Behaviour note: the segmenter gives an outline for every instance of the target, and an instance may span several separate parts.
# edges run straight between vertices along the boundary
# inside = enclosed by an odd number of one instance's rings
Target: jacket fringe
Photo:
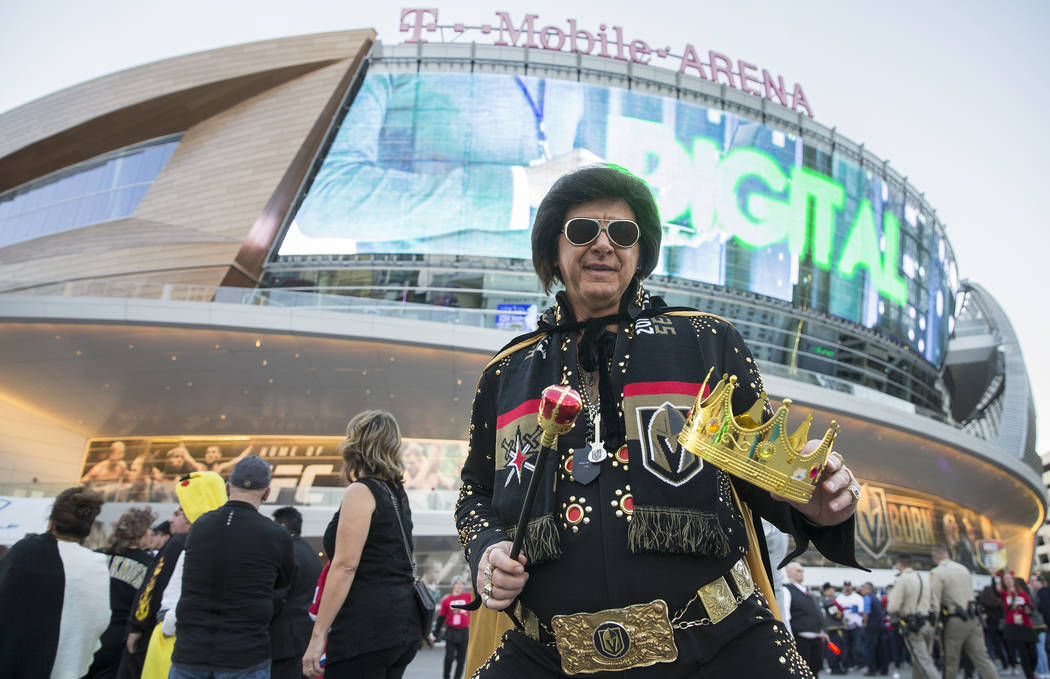
[[[544,562],[561,556],[560,539],[554,514],[549,514],[530,521],[527,527],[526,535],[523,541],[522,551],[526,556],[530,565]],[[510,526],[505,529],[509,540],[514,540],[516,533],[516,526]]]
[[[677,507],[635,506],[628,531],[629,548],[635,553],[643,552],[696,554],[721,557],[727,556],[729,551],[729,541],[715,513]]]

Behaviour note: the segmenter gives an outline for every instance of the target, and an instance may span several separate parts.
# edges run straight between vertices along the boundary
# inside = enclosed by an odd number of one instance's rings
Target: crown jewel
[[[838,426],[833,420],[816,450],[804,455],[800,452],[807,442],[812,415],[808,415],[794,433],[788,433],[788,415],[792,400],[786,398],[771,419],[763,423],[762,415],[768,401],[764,391],[748,411],[734,416],[731,397],[737,385],[737,376],[723,376],[704,397],[712,371],[708,371],[686,423],[679,436],[679,443],[690,452],[740,478],[790,500],[805,503],[809,501],[829,455],[838,432]]]

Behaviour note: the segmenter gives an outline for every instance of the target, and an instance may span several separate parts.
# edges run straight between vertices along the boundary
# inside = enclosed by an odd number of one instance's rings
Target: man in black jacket
[[[785,625],[795,639],[796,647],[815,677],[819,676],[819,671],[823,668],[824,652],[827,637],[819,604],[803,585],[804,573],[803,565],[796,561],[791,561],[785,568],[787,579],[783,585],[780,599],[781,611]]]
[[[271,642],[272,656],[271,679],[300,679],[302,675],[302,658],[308,645],[313,625],[308,611],[313,599],[322,564],[317,551],[301,537],[302,523],[302,514],[293,507],[283,507],[273,512],[274,521],[284,527],[292,537],[296,570],[296,575],[271,626]]]
[[[172,659],[172,678],[211,677],[219,673],[231,679],[256,679],[270,676],[271,653],[269,629],[275,612],[275,597],[294,580],[295,566],[291,537],[282,527],[261,515],[257,508],[269,495],[270,472],[268,464],[259,457],[249,455],[236,464],[228,482],[229,501],[222,507],[204,514],[194,522],[185,548],[182,592],[177,608],[178,632]]]
[[[191,525],[180,506],[176,509],[170,522],[166,521],[170,535],[158,552],[149,570],[149,574],[137,593],[125,632],[125,646],[117,674],[118,679],[139,679],[142,672],[150,638],[156,622],[162,596],[179,556],[183,551],[187,535]]]

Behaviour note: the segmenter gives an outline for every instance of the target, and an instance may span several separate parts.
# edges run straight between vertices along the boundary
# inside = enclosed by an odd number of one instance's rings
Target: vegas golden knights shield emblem
[[[856,540],[872,558],[877,559],[884,555],[891,545],[891,535],[889,521],[889,513],[884,489],[866,484],[861,484],[861,495],[857,510],[856,533]]]
[[[613,622],[605,622],[597,627],[593,636],[593,644],[598,653],[605,658],[614,659],[624,656],[630,648],[630,641],[629,636],[623,625]]]
[[[642,461],[645,469],[661,480],[673,486],[680,486],[700,472],[703,466],[703,459],[684,449],[678,442],[678,436],[685,424],[685,416],[688,412],[689,405],[679,406],[666,401],[654,407],[639,406],[636,410],[638,421],[639,441],[642,451]]]

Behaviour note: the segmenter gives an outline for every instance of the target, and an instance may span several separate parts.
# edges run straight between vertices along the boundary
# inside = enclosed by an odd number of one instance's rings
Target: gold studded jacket
[[[749,408],[763,390],[758,368],[738,332],[725,320],[693,311],[660,309],[642,290],[616,334],[595,340],[607,347],[599,362],[602,435],[608,455],[597,477],[584,485],[573,473],[573,450],[592,440],[582,413],[573,430],[559,438],[557,456],[541,472],[541,484],[524,543],[530,578],[520,600],[544,621],[557,614],[601,610],[664,598],[672,608],[689,599],[698,587],[726,572],[748,549],[744,520],[735,503],[731,484],[755,513],[794,535],[799,554],[812,540],[831,558],[853,562],[853,521],[831,529],[812,526],[785,503],[686,452],[677,444],[677,434],[709,368],[738,375],[742,387],[734,397],[737,413]],[[563,300],[552,314],[562,322],[498,355],[482,375],[474,401],[468,453],[456,515],[459,536],[476,580],[478,561],[487,546],[512,537],[540,443],[536,414],[540,391],[551,384],[570,384],[579,391],[578,327],[573,325]]]

